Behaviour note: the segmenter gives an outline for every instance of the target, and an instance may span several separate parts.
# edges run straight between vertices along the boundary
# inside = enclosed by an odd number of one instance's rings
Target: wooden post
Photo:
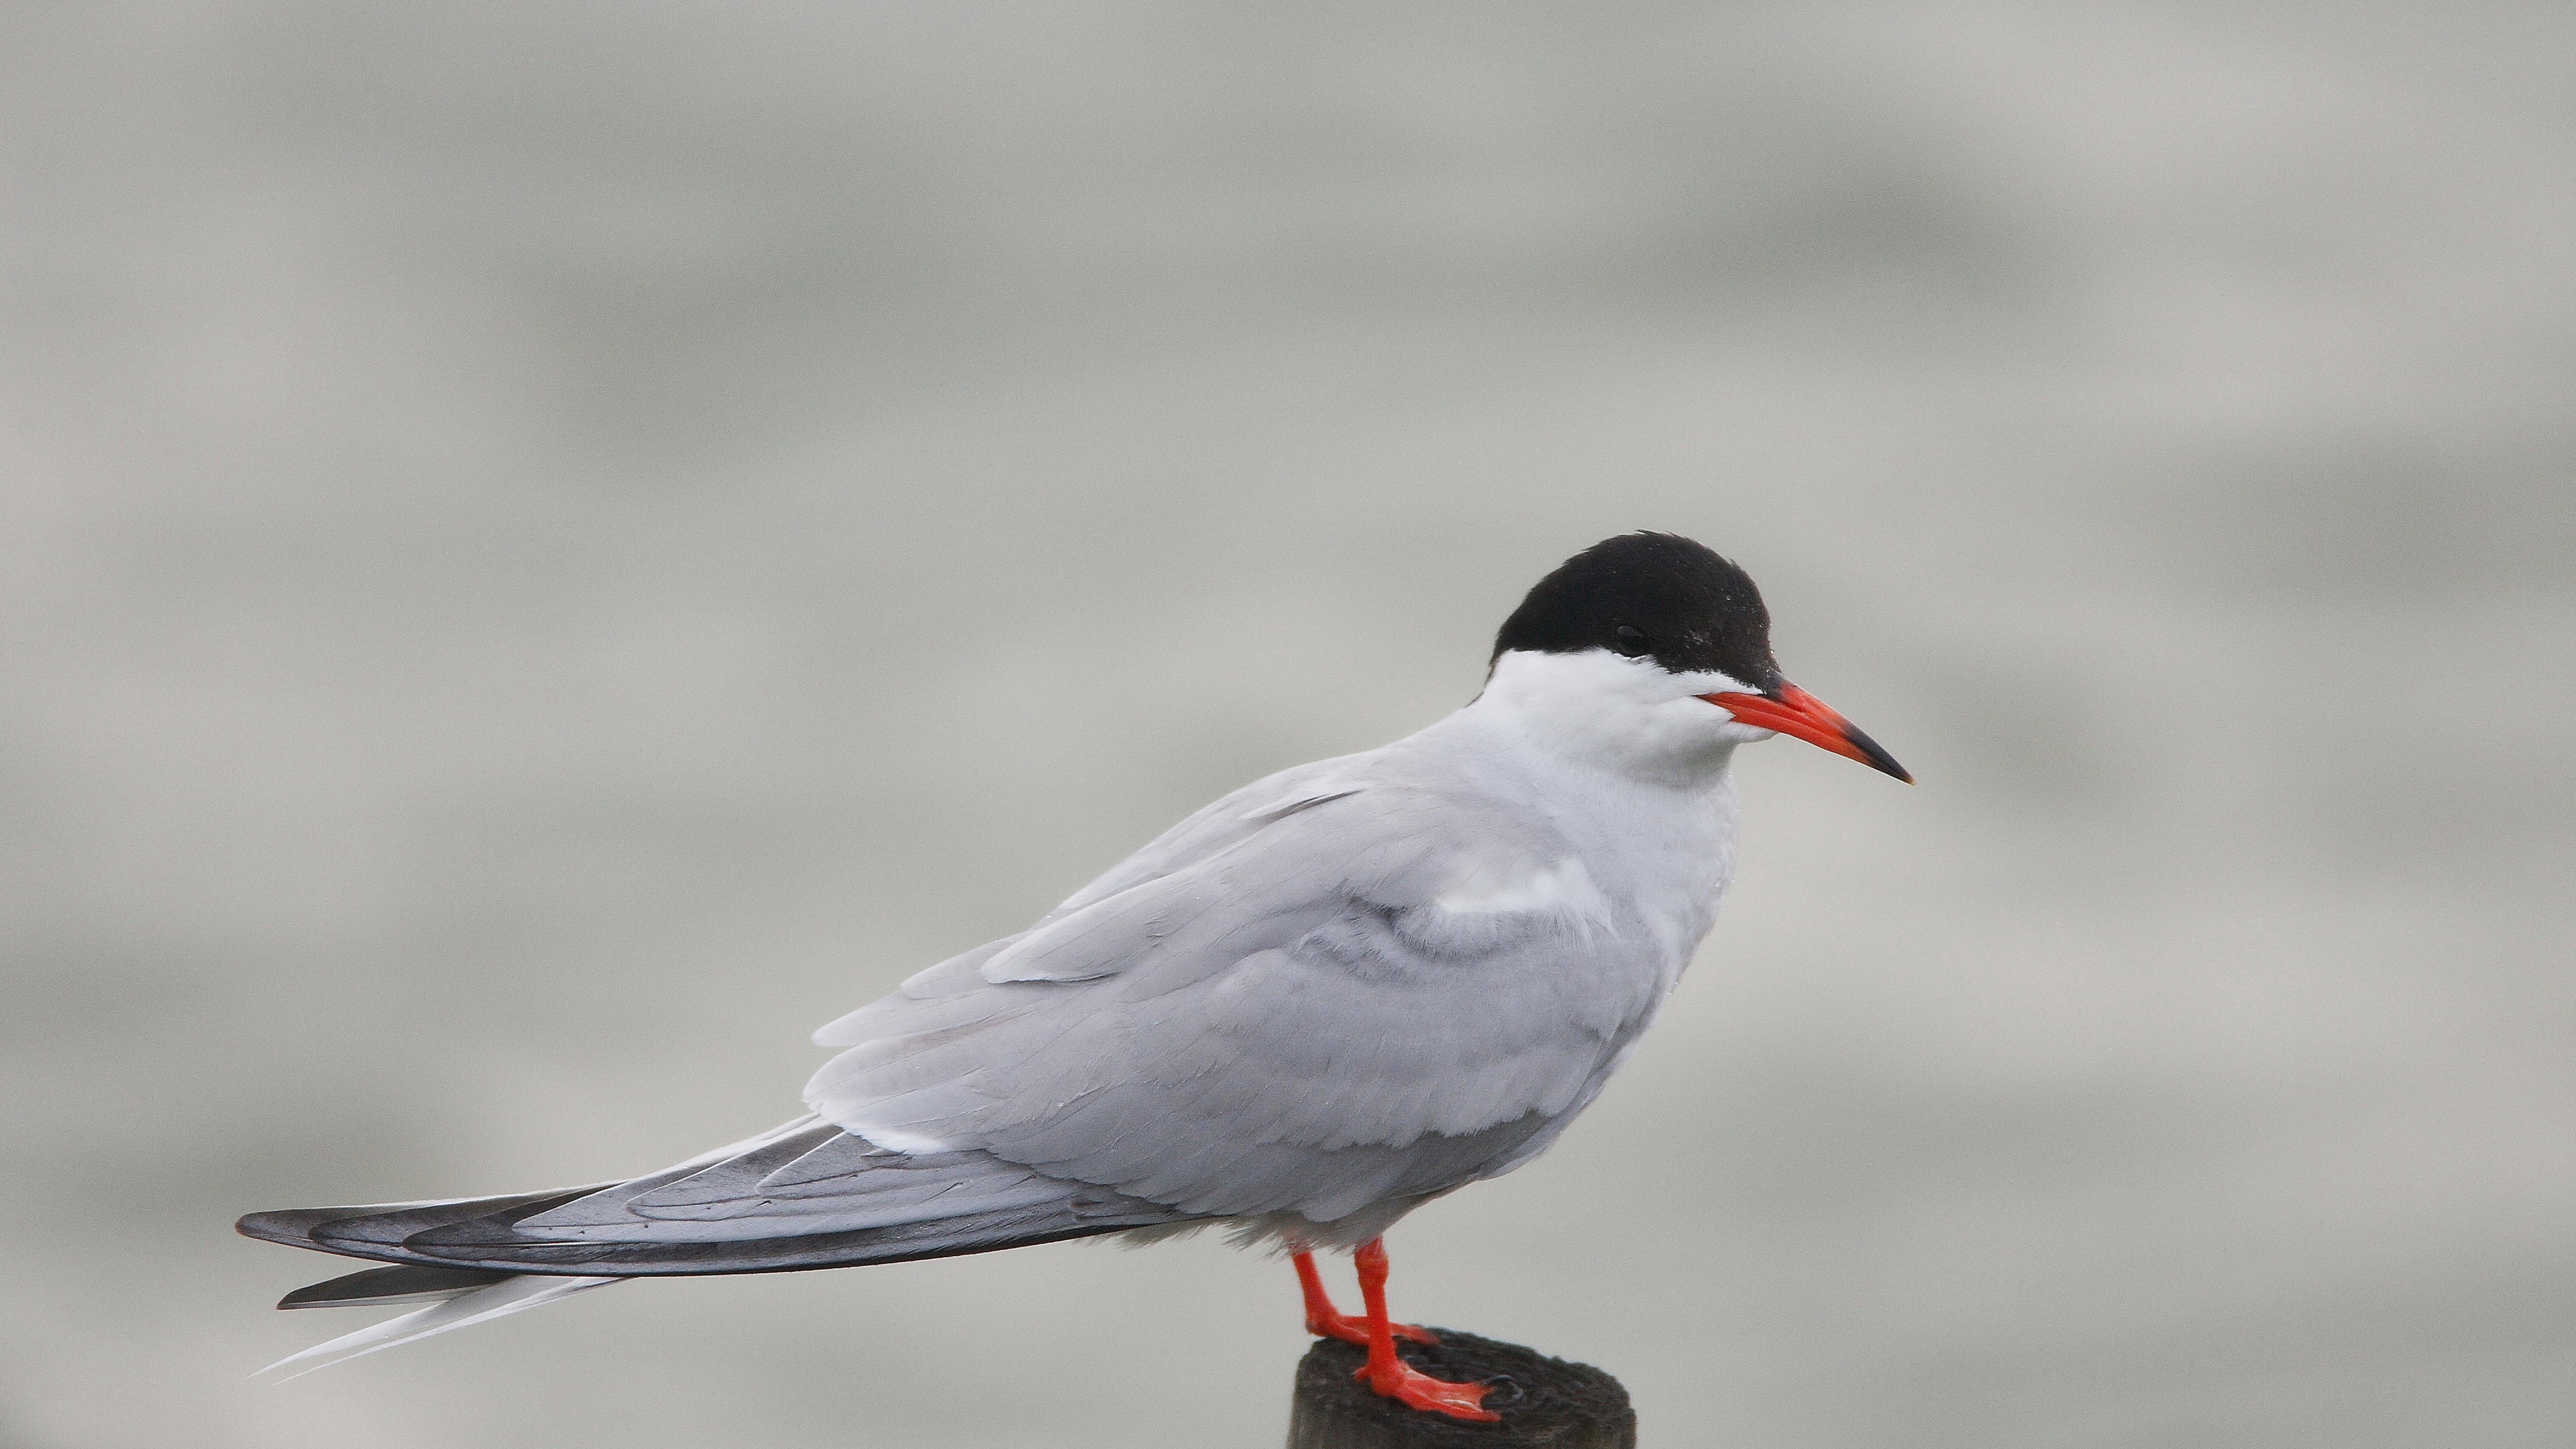
[[[1287,1449],[1627,1449],[1637,1446],[1635,1415],[1623,1387],[1603,1370],[1544,1356],[1530,1349],[1439,1327],[1437,1345],[1399,1344],[1400,1355],[1412,1366],[1445,1380],[1489,1383],[1484,1406],[1502,1415],[1499,1423],[1474,1423],[1408,1408],[1373,1393],[1355,1377],[1366,1350],[1337,1340],[1317,1340],[1298,1365]]]

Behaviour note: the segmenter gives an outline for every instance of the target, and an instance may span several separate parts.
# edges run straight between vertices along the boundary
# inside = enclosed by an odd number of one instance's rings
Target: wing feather
[[[1666,951],[1595,893],[1531,891],[1525,910],[1446,906],[1466,880],[1579,880],[1569,849],[1524,811],[1419,787],[1361,786],[1331,771],[1218,803],[1015,939],[944,963],[817,1037],[849,1048],[814,1077],[807,1100],[823,1118],[864,1139],[968,1151],[1196,1213],[1238,1215],[1292,1210],[1326,1222],[1394,1197],[1437,1192],[1527,1158],[1591,1095],[1658,1006],[1674,972]]]

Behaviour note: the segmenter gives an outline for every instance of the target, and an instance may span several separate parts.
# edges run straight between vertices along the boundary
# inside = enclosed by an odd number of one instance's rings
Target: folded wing
[[[1328,778],[1193,818],[1199,850],[1162,849],[1157,873],[1117,872],[1024,934],[944,963],[817,1035],[846,1049],[810,1083],[807,1100],[825,1120],[883,1146],[914,1153],[971,1152],[1197,1215],[1297,1214],[1325,1223],[1386,1199],[1439,1192],[1523,1161],[1594,1093],[1671,984],[1661,953],[1592,889],[1564,845],[1523,811],[1412,786],[1354,786]]]

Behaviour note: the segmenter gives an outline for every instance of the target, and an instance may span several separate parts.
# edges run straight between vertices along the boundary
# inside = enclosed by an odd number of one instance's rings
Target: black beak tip
[[[1861,752],[1870,766],[1907,784],[1915,784],[1914,778],[1892,755],[1867,735],[1853,728],[1847,735],[1848,741]]]

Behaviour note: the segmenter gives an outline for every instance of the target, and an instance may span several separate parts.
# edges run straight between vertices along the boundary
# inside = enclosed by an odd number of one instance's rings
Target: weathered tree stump
[[[1501,1415],[1500,1423],[1475,1423],[1411,1409],[1374,1394],[1355,1377],[1366,1350],[1337,1340],[1317,1340],[1298,1365],[1287,1449],[1636,1449],[1636,1419],[1623,1386],[1601,1369],[1544,1356],[1528,1348],[1439,1327],[1437,1345],[1399,1344],[1399,1353],[1413,1367],[1442,1379],[1490,1384],[1483,1406]]]

